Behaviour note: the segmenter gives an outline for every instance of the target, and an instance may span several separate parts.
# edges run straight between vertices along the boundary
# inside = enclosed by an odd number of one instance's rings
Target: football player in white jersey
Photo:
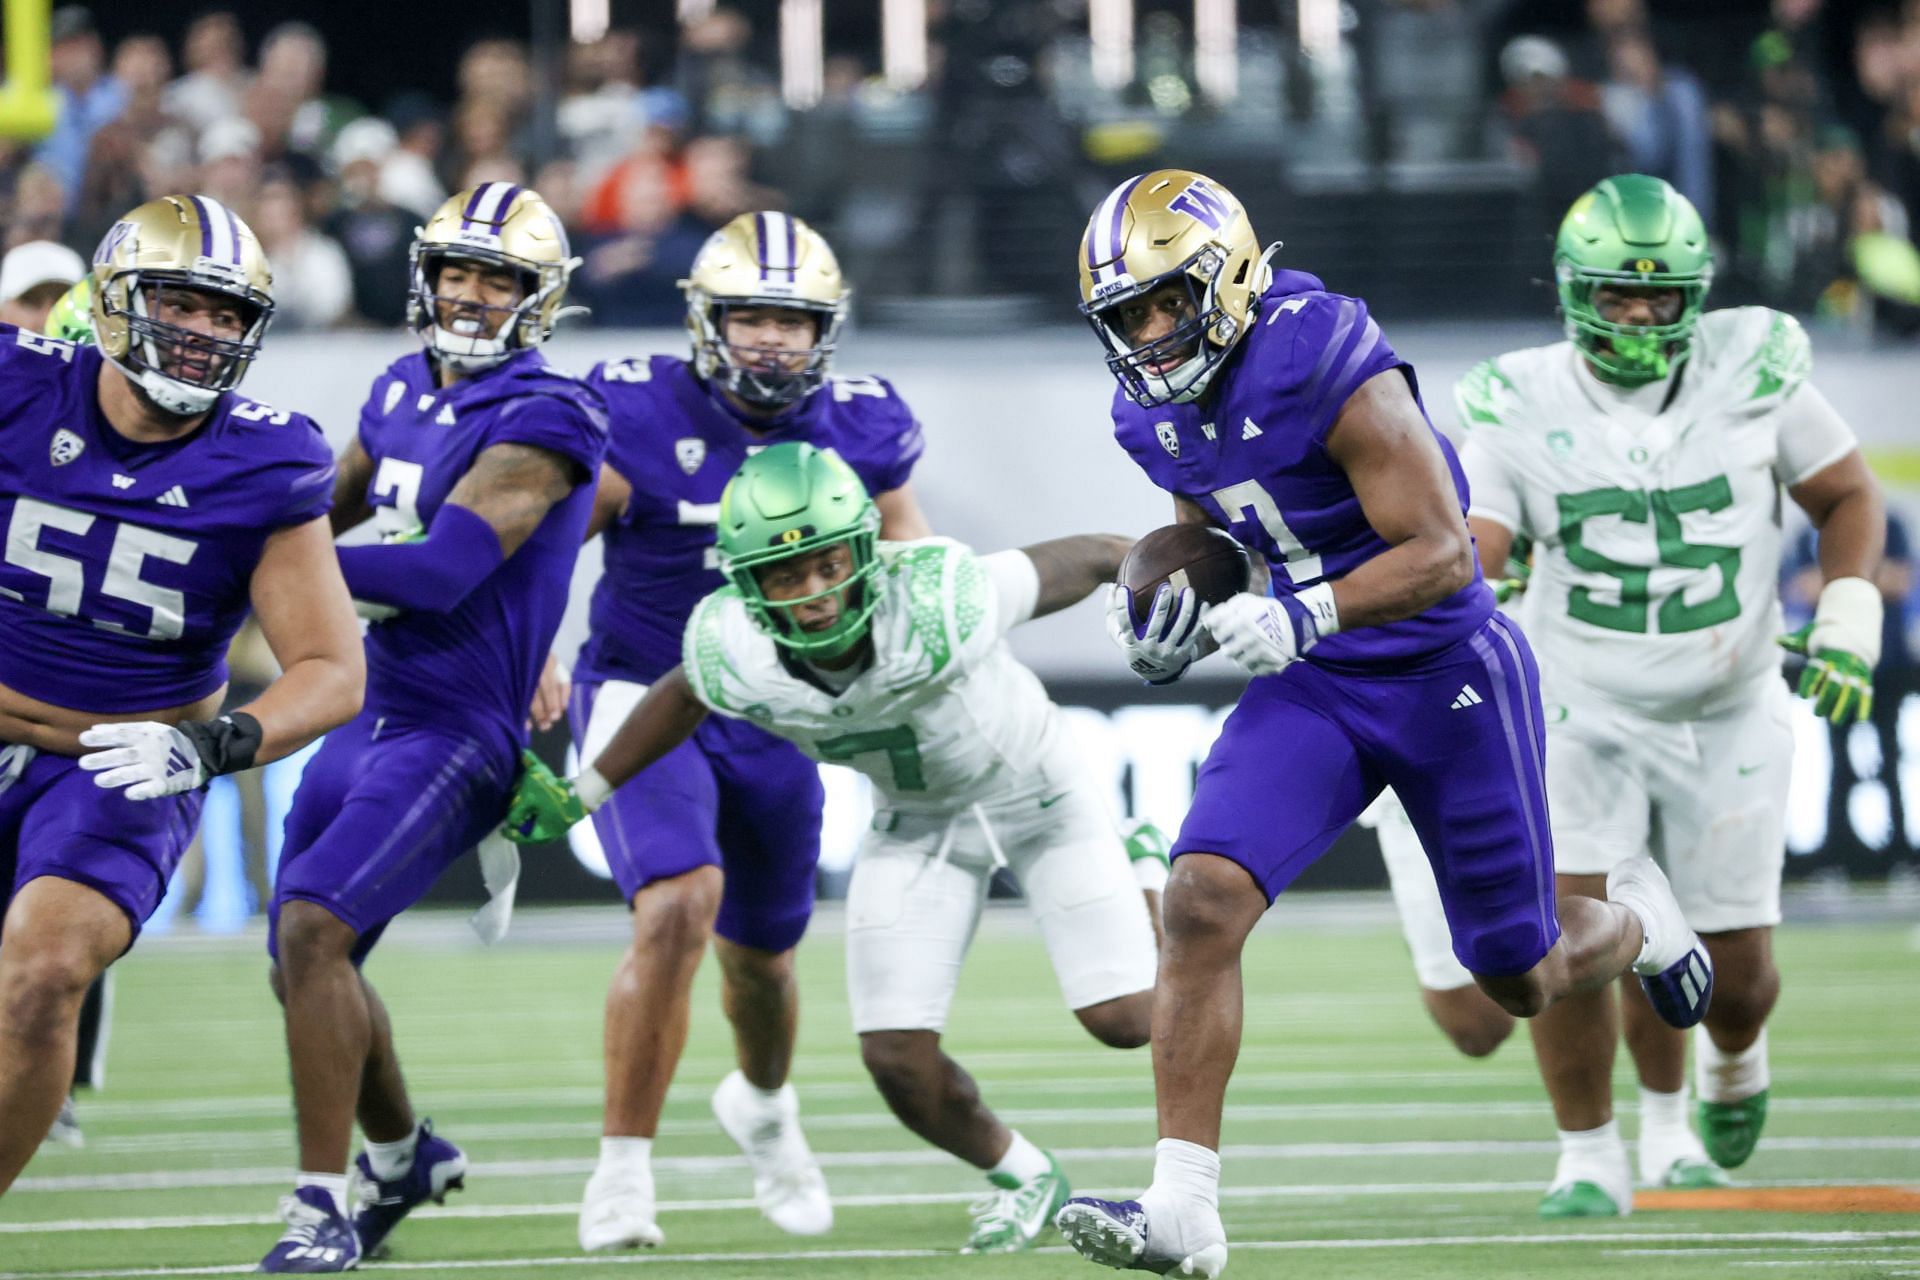
[[[879,808],[856,863],[847,904],[849,997],[863,1059],[883,1097],[909,1130],[986,1172],[996,1192],[976,1206],[967,1253],[1026,1249],[1069,1196],[1067,1182],[1051,1156],[993,1116],[967,1073],[940,1049],[940,1034],[994,869],[1008,865],[1020,878],[1068,1005],[1096,1040],[1128,1049],[1147,1043],[1157,952],[1149,905],[1112,818],[1072,746],[1062,714],[1002,641],[1013,625],[1076,603],[1115,576],[1128,540],[1088,534],[982,557],[948,539],[878,543],[879,516],[855,472],[833,452],[792,441],[749,457],[720,497],[718,545],[731,585],[705,598],[687,624],[682,665],[655,682],[607,746],[570,782],[535,777],[522,785],[507,825],[523,839],[551,839],[688,736],[711,712],[755,722],[818,760],[846,763],[872,779]]]
[[[1573,204],[1558,235],[1554,260],[1567,341],[1495,357],[1472,370],[1457,390],[1472,497],[1470,522],[1484,567],[1504,566],[1516,535],[1534,539],[1534,564],[1518,615],[1539,656],[1547,721],[1547,778],[1561,891],[1603,896],[1606,871],[1645,850],[1662,860],[1689,921],[1708,943],[1718,984],[1696,1044],[1697,1119],[1707,1155],[1728,1169],[1748,1159],[1765,1118],[1769,1084],[1765,1022],[1779,992],[1770,931],[1779,920],[1784,818],[1792,745],[1781,647],[1808,655],[1798,691],[1836,723],[1866,714],[1880,644],[1882,601],[1871,580],[1884,543],[1884,500],[1848,426],[1809,379],[1809,341],[1792,317],[1757,306],[1702,312],[1713,264],[1700,215],[1663,180],[1629,174],[1604,181]],[[1628,1213],[1633,1185],[1609,1096],[1614,1047],[1623,1025],[1643,1072],[1641,1178],[1656,1181],[1647,1134],[1685,1132],[1684,1037],[1659,1022],[1628,983],[1619,1012],[1607,991],[1571,996],[1532,1022],[1535,1047],[1561,1132],[1561,1159],[1540,1211],[1546,1217]],[[1818,529],[1823,588],[1812,624],[1784,637],[1778,598],[1783,490]]]

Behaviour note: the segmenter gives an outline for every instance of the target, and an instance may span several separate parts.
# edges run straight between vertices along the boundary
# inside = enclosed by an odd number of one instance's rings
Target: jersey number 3
[[[49,528],[78,537],[89,533],[97,516],[29,498],[17,499],[6,533],[5,563],[47,579],[46,610],[58,615],[81,617],[100,629],[129,634],[131,629],[118,623],[85,616],[82,609],[86,568],[80,558],[40,548],[42,530]],[[198,546],[194,542],[129,523],[120,523],[115,534],[98,595],[148,608],[152,620],[144,635],[151,640],[178,640],[184,629],[184,594],[142,580],[139,573],[147,557],[184,565],[190,561]],[[24,594],[0,586],[0,593],[17,600],[26,600]]]

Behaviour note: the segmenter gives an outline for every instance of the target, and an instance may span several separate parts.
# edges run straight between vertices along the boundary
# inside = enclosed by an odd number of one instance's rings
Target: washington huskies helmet
[[[1242,204],[1220,184],[1191,170],[1164,169],[1133,177],[1115,188],[1093,211],[1080,247],[1079,273],[1082,311],[1108,349],[1107,364],[1129,397],[1145,407],[1199,398],[1236,343],[1245,335],[1272,273]],[[1192,315],[1168,334],[1136,346],[1118,320],[1118,308],[1172,281],[1184,285]],[[1155,366],[1177,356],[1179,364],[1158,370]]]
[[[881,519],[856,472],[835,453],[800,441],[774,445],[748,458],[725,487],[719,502],[718,539],[721,567],[739,591],[752,617],[776,644],[801,657],[830,659],[844,654],[864,636],[880,597],[872,582],[883,567],[875,548]],[[769,601],[760,585],[759,569],[841,542],[847,543],[853,569],[848,579],[822,592],[793,600]],[[810,632],[800,628],[790,610],[828,595],[841,595],[841,613],[829,627]]]
[[[692,340],[696,373],[751,405],[768,409],[786,409],[822,385],[828,376],[850,296],[834,254],[824,238],[797,217],[766,210],[739,215],[710,236],[699,251],[688,278],[679,283],[687,301],[687,324]],[[775,307],[806,311],[816,319],[813,347],[799,353],[807,359],[801,370],[754,368],[739,362],[724,339],[726,310],[744,307]]]
[[[567,235],[557,215],[534,190],[505,182],[489,182],[450,197],[417,232],[412,246],[408,323],[442,364],[468,373],[494,366],[518,351],[538,346],[549,337],[561,312],[569,278],[581,260],[571,256]],[[480,324],[474,333],[455,332],[441,326],[437,284],[441,266],[455,260],[514,271],[522,282],[522,299],[510,308],[471,305],[498,325]]]
[[[1648,175],[1628,174],[1604,180],[1574,201],[1558,232],[1554,257],[1555,275],[1566,334],[1598,372],[1611,381],[1636,386],[1663,378],[1686,357],[1712,278],[1712,256],[1706,229],[1695,207],[1666,181]],[[1679,290],[1682,305],[1676,319],[1666,324],[1624,325],[1604,320],[1594,303],[1595,289],[1606,286]]]
[[[210,196],[166,196],[138,206],[116,222],[101,241],[92,259],[91,327],[102,354],[166,413],[188,417],[206,413],[220,395],[238,385],[261,347],[273,310],[271,269],[255,234],[235,213]],[[223,339],[157,319],[154,291],[167,285],[233,300],[241,315],[242,337]],[[200,373],[189,372],[192,364],[203,365]]]

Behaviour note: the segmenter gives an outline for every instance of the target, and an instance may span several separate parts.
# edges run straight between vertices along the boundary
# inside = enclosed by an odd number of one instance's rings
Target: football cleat
[[[84,1147],[85,1137],[77,1118],[73,1097],[69,1096],[63,1103],[44,1141],[45,1145],[73,1148]]]
[[[334,1273],[355,1269],[363,1254],[354,1227],[340,1211],[324,1188],[307,1185],[280,1199],[279,1212],[288,1229],[258,1265],[257,1271],[272,1273]]]
[[[1723,1170],[1709,1159],[1699,1140],[1690,1129],[1679,1127],[1650,1136],[1643,1127],[1637,1146],[1638,1170],[1641,1186],[1666,1189],[1702,1189],[1730,1186],[1731,1182]]]
[[[1220,1238],[1191,1253],[1157,1249],[1151,1234],[1147,1209],[1137,1200],[1113,1201],[1090,1197],[1076,1197],[1067,1201],[1054,1218],[1055,1225],[1073,1248],[1088,1260],[1116,1269],[1144,1270],[1155,1274],[1216,1278],[1225,1270],[1228,1251],[1216,1214],[1210,1232]]]
[[[1576,1180],[1551,1187],[1538,1205],[1538,1215],[1544,1219],[1624,1216],[1625,1211],[1610,1193],[1594,1181]]]
[[[659,1247],[665,1240],[656,1220],[656,1196],[650,1167],[644,1164],[611,1166],[603,1165],[595,1170],[587,1185],[578,1225],[578,1237],[582,1250],[590,1252]]]
[[[383,1182],[374,1175],[368,1156],[363,1152],[356,1160],[358,1202],[353,1222],[363,1253],[370,1258],[381,1255],[386,1237],[414,1208],[426,1202],[443,1203],[448,1192],[462,1189],[469,1162],[462,1151],[433,1132],[431,1120],[423,1120],[419,1126],[413,1162],[407,1173],[397,1179]]]
[[[1747,1098],[1732,1102],[1713,1102],[1702,1100],[1697,1105],[1697,1117],[1700,1133],[1706,1152],[1717,1165],[1723,1168],[1738,1168],[1751,1157],[1763,1129],[1768,1107],[1768,1090],[1763,1090]]]
[[[1070,1193],[1068,1182],[1051,1154],[1047,1152],[1049,1169],[1024,1183],[1007,1174],[988,1174],[997,1191],[971,1205],[973,1227],[962,1254],[1012,1253],[1030,1248],[1066,1202]]]
[[[1632,1209],[1632,1179],[1624,1142],[1616,1137],[1601,1150],[1561,1151],[1554,1177],[1538,1207],[1539,1216],[1548,1219],[1578,1217],[1607,1217],[1626,1216]]]
[[[712,1108],[719,1123],[747,1157],[754,1171],[755,1198],[763,1214],[782,1230],[795,1235],[820,1235],[831,1229],[834,1216],[826,1182],[799,1126],[797,1096],[790,1083],[781,1087],[773,1101],[765,1102],[737,1069],[724,1078],[712,1096]]]
[[[1646,938],[1640,958],[1633,967],[1656,1014],[1670,1025],[1683,1029],[1700,1023],[1709,1006],[1713,988],[1713,961],[1699,937],[1688,924],[1664,874],[1650,856],[1640,855],[1618,862],[1607,876],[1607,899],[1628,906],[1641,922]]]

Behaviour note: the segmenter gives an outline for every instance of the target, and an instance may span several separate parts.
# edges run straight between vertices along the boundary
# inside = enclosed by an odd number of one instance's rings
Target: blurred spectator
[[[66,291],[87,273],[86,263],[77,253],[61,244],[45,240],[27,242],[8,250],[0,261],[0,322],[37,333],[44,331],[47,314]]]
[[[675,85],[689,112],[689,129],[696,134],[720,133],[745,135],[759,146],[776,140],[784,128],[784,114],[775,76],[750,58],[753,30],[747,16],[732,8],[718,7],[682,28],[674,76]]]
[[[186,134],[175,125],[164,108],[164,94],[171,75],[171,60],[164,42],[157,36],[144,35],[125,38],[114,51],[113,76],[127,89],[127,104],[119,116],[101,127],[92,138],[74,217],[73,239],[80,243],[93,243],[125,211],[165,191],[154,191],[145,184],[149,173],[141,163],[146,148],[162,143],[163,134],[178,132],[172,146],[184,145]]]
[[[51,76],[60,103],[54,129],[38,149],[37,158],[49,168],[62,193],[65,212],[71,212],[78,202],[90,142],[95,131],[119,115],[126,103],[126,89],[105,71],[104,49],[90,10],[77,4],[57,8],[51,16]]]
[[[1498,103],[1498,117],[1504,124],[1513,156],[1534,174],[1528,193],[1522,253],[1537,257],[1534,240],[1552,235],[1571,203],[1597,181],[1620,170],[1615,143],[1607,127],[1598,90],[1591,83],[1570,76],[1567,58],[1558,45],[1543,36],[1523,35],[1511,39],[1501,51],[1499,65],[1506,88]]]
[[[274,279],[275,325],[277,330],[326,328],[337,324],[349,315],[353,298],[352,272],[346,255],[335,241],[309,226],[301,188],[290,175],[275,171],[265,177],[248,218],[271,265]]]
[[[65,222],[65,193],[52,169],[44,164],[33,161],[20,169],[14,183],[12,204],[4,248],[10,249],[34,240],[61,240]]]
[[[358,106],[344,98],[326,96],[324,89],[328,53],[324,37],[308,23],[295,21],[279,24],[268,33],[261,46],[259,83],[272,85],[282,103],[291,110],[280,147],[271,145],[273,135],[268,132],[268,154],[278,159],[284,151],[319,158],[343,124],[360,113]]]
[[[1711,221],[1715,210],[1711,129],[1707,97],[1697,78],[1682,68],[1663,66],[1651,39],[1642,29],[1616,33],[1609,46],[1609,73],[1602,95],[1604,113],[1613,135],[1623,145],[1625,168],[1667,179]]]
[[[505,107],[489,98],[466,98],[456,110],[446,172],[448,188],[464,190],[483,180],[478,174],[496,175],[503,170],[518,171],[520,161],[512,144],[512,120]]]
[[[1880,760],[1879,780],[1887,789],[1891,822],[1890,840],[1883,854],[1888,862],[1915,854],[1907,838],[1907,801],[1899,770],[1890,766],[1901,760],[1898,724],[1904,701],[1902,693],[1912,687],[1915,661],[1907,640],[1908,607],[1914,593],[1915,579],[1911,540],[1904,520],[1889,508],[1884,558],[1872,578],[1884,602],[1881,660],[1875,670],[1876,694],[1869,721],[1878,740]],[[1810,617],[1822,585],[1816,532],[1806,527],[1796,539],[1783,565],[1783,602],[1796,617]],[[1829,798],[1828,829],[1830,833],[1851,831],[1849,806],[1853,789],[1861,778],[1849,740],[1856,725],[1829,726],[1833,772]]]
[[[202,133],[198,145],[200,164],[199,189],[232,208],[243,211],[250,208],[261,177],[261,134],[257,126],[245,118],[234,118],[216,122]]]
[[[167,87],[164,105],[169,115],[198,131],[218,120],[237,116],[251,75],[246,66],[244,38],[237,18],[230,12],[216,11],[201,15],[188,26],[182,47],[186,73]]]
[[[581,302],[592,309],[595,322],[603,326],[664,327],[678,324],[684,316],[684,303],[677,287],[709,231],[698,219],[682,213],[675,197],[673,175],[667,160],[654,153],[638,153],[620,165],[618,189],[612,193],[611,207],[618,212],[619,223],[613,233],[589,237],[581,247],[583,266],[574,278],[574,290]]]
[[[754,209],[779,208],[782,201],[779,193],[750,181],[751,151],[743,139],[719,136],[694,139],[685,147],[682,158],[686,197],[686,213],[709,234],[742,212]]]
[[[349,262],[354,312],[376,326],[397,327],[403,322],[410,276],[409,253],[414,227],[419,219],[410,211],[398,209],[384,196],[384,168],[398,149],[397,133],[384,120],[369,117],[352,122],[340,132],[331,155],[339,177],[339,205],[325,225],[326,232],[340,245]]]
[[[397,146],[381,165],[380,194],[387,201],[424,222],[450,194],[436,173],[434,165],[444,143],[444,120],[438,107],[424,94],[403,94],[387,106],[385,113],[397,136]]]

